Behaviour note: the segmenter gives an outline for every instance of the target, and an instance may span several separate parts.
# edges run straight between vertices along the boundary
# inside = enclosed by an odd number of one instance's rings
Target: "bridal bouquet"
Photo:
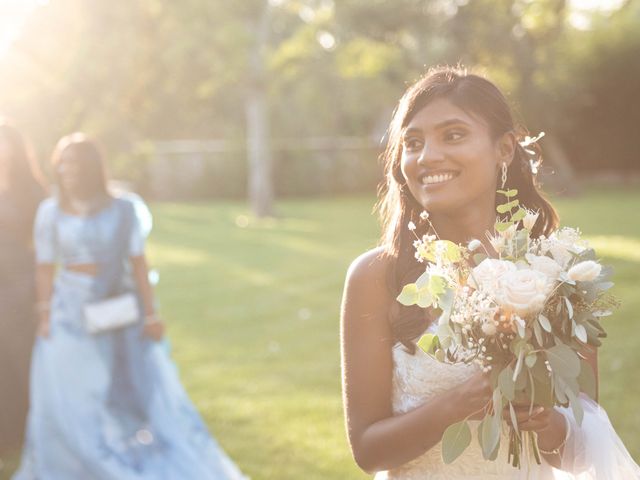
[[[416,259],[426,265],[425,271],[415,282],[405,286],[397,299],[403,304],[435,309],[439,314],[436,334],[426,334],[417,341],[420,348],[440,361],[473,363],[490,375],[494,398],[478,428],[477,437],[485,459],[496,460],[499,451],[503,409],[508,409],[513,423],[509,428],[509,463],[520,468],[522,453],[526,448],[540,464],[536,433],[518,431],[514,405],[570,406],[578,423],[582,421],[583,411],[578,397],[580,390],[595,398],[595,379],[590,366],[580,353],[588,346],[598,348],[605,333],[599,321],[618,304],[606,291],[614,284],[608,281],[613,269],[601,265],[578,229],[562,227],[547,237],[531,238],[531,232],[539,214],[523,208],[516,197],[518,190],[497,190],[507,200],[497,208],[498,215],[493,236],[487,232],[489,241],[500,258],[490,258],[479,240],[473,240],[465,247],[429,234],[415,239]],[[452,463],[472,442],[468,420],[449,426],[442,439],[442,455],[445,463]],[[435,232],[426,211],[420,217]],[[416,225],[411,222],[408,227],[415,233]]]

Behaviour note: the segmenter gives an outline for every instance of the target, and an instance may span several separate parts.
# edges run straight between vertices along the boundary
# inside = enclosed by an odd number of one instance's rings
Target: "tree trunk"
[[[247,149],[248,155],[248,188],[250,205],[254,214],[259,217],[269,216],[273,214],[273,202],[274,198],[272,158],[269,141],[269,115],[267,101],[267,77],[264,54],[268,40],[268,27],[269,5],[267,1],[258,21],[254,45],[250,55],[249,64],[250,84],[246,104]]]

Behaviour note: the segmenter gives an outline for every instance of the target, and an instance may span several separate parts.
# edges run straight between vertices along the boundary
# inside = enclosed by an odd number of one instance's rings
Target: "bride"
[[[438,362],[415,347],[415,341],[433,325],[434,316],[417,307],[405,307],[394,300],[403,285],[414,281],[425,268],[416,262],[408,222],[417,220],[424,209],[441,238],[465,244],[473,238],[483,239],[494,223],[498,179],[506,175],[508,188],[517,188],[521,204],[540,213],[533,236],[547,235],[558,226],[558,217],[552,205],[542,196],[535,182],[535,166],[518,142],[517,128],[504,96],[488,79],[446,66],[431,71],[407,90],[395,111],[384,156],[386,180],[379,203],[383,232],[379,247],[365,253],[353,262],[347,274],[341,314],[341,329],[344,406],[349,440],[356,463],[366,472],[376,473],[376,479],[534,479],[610,480],[640,478],[640,471],[613,429],[604,410],[584,393],[580,396],[586,413],[581,427],[577,425],[569,409],[522,408],[516,413],[519,430],[537,432],[543,465],[532,462],[519,470],[507,463],[507,441],[504,437],[497,461],[485,461],[476,441],[450,465],[442,462],[440,440],[447,427],[468,417],[479,421],[492,394],[487,375],[466,364],[451,365]],[[597,357],[594,351],[583,352],[597,374]],[[495,253],[489,242],[485,241],[487,250]]]

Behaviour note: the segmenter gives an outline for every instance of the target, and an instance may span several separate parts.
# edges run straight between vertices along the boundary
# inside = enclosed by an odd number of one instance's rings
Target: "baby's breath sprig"
[[[425,210],[423,210],[420,214],[420,218],[424,221],[428,222],[429,225],[434,234],[439,241],[441,239],[440,238],[437,232],[430,219],[430,217],[429,213]]]

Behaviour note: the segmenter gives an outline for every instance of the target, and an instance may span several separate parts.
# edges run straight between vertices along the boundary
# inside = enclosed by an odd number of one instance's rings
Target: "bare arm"
[[[447,427],[486,405],[490,397],[490,386],[486,376],[477,375],[459,388],[452,389],[417,408],[404,414],[393,416],[391,403],[392,353],[393,340],[387,317],[392,300],[387,290],[385,279],[387,261],[380,256],[380,250],[373,250],[358,258],[351,266],[347,275],[341,311],[341,334],[343,399],[349,440],[355,460],[364,471],[372,472],[396,468],[419,456],[438,443]]]
[[[164,335],[164,325],[156,316],[153,290],[149,282],[148,275],[148,268],[146,258],[144,254],[130,258],[135,282],[139,293],[141,297],[145,314],[145,325],[144,330],[145,334],[155,340],[159,340]]]
[[[36,296],[37,302],[36,306],[38,315],[38,327],[37,332],[39,336],[48,337],[50,329],[49,328],[50,306],[53,290],[53,283],[55,271],[55,264],[49,263],[39,263],[36,268]]]

